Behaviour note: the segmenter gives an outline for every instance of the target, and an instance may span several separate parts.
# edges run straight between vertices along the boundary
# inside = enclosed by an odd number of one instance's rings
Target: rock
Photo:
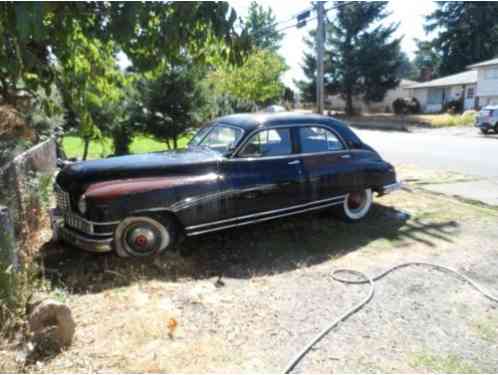
[[[75,323],[71,311],[67,305],[50,299],[45,299],[34,306],[33,311],[29,314],[28,325],[29,329],[33,336],[33,342],[36,344],[44,343],[48,341],[56,346],[59,350],[70,346],[75,332]]]

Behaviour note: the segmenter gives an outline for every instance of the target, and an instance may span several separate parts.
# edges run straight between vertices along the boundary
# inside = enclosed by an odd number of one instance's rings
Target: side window
[[[259,132],[252,136],[248,142],[239,153],[237,157],[260,157],[277,156],[288,155],[292,153],[292,146],[290,134],[290,129],[270,129]]]
[[[299,139],[302,153],[313,153],[331,151],[336,151],[343,150],[344,146],[334,133],[324,128],[320,127],[300,127],[299,130]]]

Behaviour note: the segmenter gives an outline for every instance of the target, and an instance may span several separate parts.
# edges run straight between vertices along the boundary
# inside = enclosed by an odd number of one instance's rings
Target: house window
[[[475,90],[474,87],[470,87],[467,89],[467,93],[466,98],[469,99],[473,99],[475,94],[474,91]]]
[[[485,79],[494,80],[494,79],[498,79],[498,68],[490,68],[492,69],[487,69],[483,72],[485,72]]]

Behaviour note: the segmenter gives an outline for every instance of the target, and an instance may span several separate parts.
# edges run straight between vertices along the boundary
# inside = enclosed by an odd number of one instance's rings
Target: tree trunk
[[[87,159],[89,148],[90,142],[91,142],[89,138],[85,138],[84,141],[84,149],[82,159],[85,160]]]
[[[349,116],[353,116],[354,112],[353,103],[353,97],[352,93],[350,89],[347,89],[346,92],[346,109],[345,107],[346,115]]]
[[[178,147],[178,140],[176,135],[174,138],[173,136],[173,144],[175,151]]]

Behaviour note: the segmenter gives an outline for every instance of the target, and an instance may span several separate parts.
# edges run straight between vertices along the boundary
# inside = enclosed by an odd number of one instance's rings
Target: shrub
[[[463,111],[463,104],[461,100],[452,100],[448,102],[443,106],[443,111],[451,114],[460,113]]]
[[[393,101],[392,105],[394,113],[399,115],[402,114],[415,114],[420,113],[421,107],[419,102],[416,98],[412,97],[413,98],[398,98]]]

